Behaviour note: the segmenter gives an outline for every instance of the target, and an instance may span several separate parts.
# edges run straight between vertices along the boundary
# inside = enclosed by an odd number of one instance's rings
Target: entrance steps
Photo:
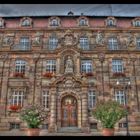
[[[63,127],[59,129],[58,132],[59,133],[81,133],[82,132],[80,128],[76,127]]]

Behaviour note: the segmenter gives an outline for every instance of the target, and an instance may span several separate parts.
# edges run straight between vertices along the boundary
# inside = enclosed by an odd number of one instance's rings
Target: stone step
[[[78,133],[82,132],[80,128],[74,127],[63,127],[62,129],[61,127],[58,131],[58,133]]]

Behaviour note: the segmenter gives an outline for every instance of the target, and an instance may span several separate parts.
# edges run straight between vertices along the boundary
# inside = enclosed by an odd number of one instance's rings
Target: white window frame
[[[89,50],[89,41],[88,37],[80,37],[80,45],[81,49],[85,50]]]
[[[110,27],[114,26],[114,20],[112,19],[108,19],[107,22],[107,26],[112,26]]]
[[[140,49],[140,38],[138,38],[136,39],[137,49]]]
[[[57,48],[58,42],[58,41],[57,37],[50,37],[49,40],[49,50],[53,50]]]
[[[89,109],[91,109],[95,107],[96,103],[96,94],[94,90],[89,90],[88,95],[88,105]]]
[[[15,72],[21,73],[25,74],[26,68],[26,61],[22,60],[16,60],[15,65]]]
[[[20,40],[20,49],[23,50],[29,50],[30,48],[30,44],[29,37],[21,37]]]
[[[93,71],[93,67],[92,60],[82,60],[81,63],[81,72],[88,73],[92,72]]]
[[[22,26],[30,26],[30,20],[28,19],[24,19],[22,22]]]
[[[108,40],[108,44],[109,50],[118,50],[118,40],[115,38],[109,38]]]
[[[55,73],[56,71],[56,60],[52,59],[54,60],[47,60],[46,63],[46,72],[54,73],[53,72]]]
[[[50,105],[49,98],[49,91],[47,90],[43,90],[42,93],[42,106],[47,109],[49,109],[49,103]]]
[[[118,103],[122,105],[126,105],[125,100],[125,94],[123,90],[117,90],[115,93],[115,99]]]
[[[54,26],[56,27],[59,26],[59,22],[58,19],[51,19],[51,24],[49,25]]]
[[[140,27],[140,20],[137,20],[133,23],[135,23],[135,27]]]
[[[123,72],[123,61],[120,59],[113,59],[112,62],[112,70],[114,73],[117,72]]]
[[[22,107],[23,106],[24,96],[24,91],[22,90],[14,90],[12,93],[11,105],[18,105],[16,106],[20,105]]]
[[[83,18],[79,19],[79,26],[87,26],[87,20]]]

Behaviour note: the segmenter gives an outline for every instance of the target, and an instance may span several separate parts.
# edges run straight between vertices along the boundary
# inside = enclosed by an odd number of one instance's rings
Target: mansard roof
[[[32,17],[43,16],[80,16],[82,12],[85,16],[106,16],[125,17],[135,17],[140,16],[140,4],[0,4],[0,17],[15,17],[28,16]],[[67,14],[71,11],[73,14],[74,15],[69,14],[69,15]]]

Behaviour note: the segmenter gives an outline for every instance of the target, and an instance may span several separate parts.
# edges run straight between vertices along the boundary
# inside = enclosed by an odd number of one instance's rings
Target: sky
[[[140,16],[140,4],[0,4],[0,16],[3,17],[8,17],[13,16],[11,17],[22,16],[41,16],[62,15],[67,15],[68,12],[71,11],[75,14],[73,15],[79,15],[82,13],[84,13],[84,15],[97,16],[126,16],[131,17]]]

